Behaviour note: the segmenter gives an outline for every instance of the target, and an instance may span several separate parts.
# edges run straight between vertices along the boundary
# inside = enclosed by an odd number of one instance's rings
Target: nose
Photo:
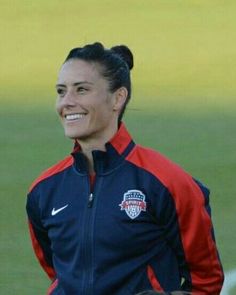
[[[73,91],[67,91],[63,97],[61,98],[59,98],[59,103],[62,109],[63,108],[68,107],[72,107],[76,105],[75,94],[74,96]]]

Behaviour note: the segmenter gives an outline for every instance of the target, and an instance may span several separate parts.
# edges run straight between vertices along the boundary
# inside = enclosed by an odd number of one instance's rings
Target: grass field
[[[178,1],[164,0],[136,1],[132,0],[110,1],[71,1],[69,5],[57,0],[27,1],[9,1],[1,0],[0,25],[1,43],[0,102],[0,146],[1,150],[0,191],[1,210],[0,217],[0,294],[43,295],[49,283],[33,255],[28,235],[25,205],[27,190],[31,182],[41,171],[67,155],[71,149],[71,142],[64,138],[63,132],[54,110],[55,98],[54,86],[58,69],[69,49],[84,43],[100,40],[108,46],[120,43],[128,44],[135,54],[135,66],[133,72],[133,97],[126,114],[125,121],[137,142],[157,149],[181,165],[195,177],[211,188],[211,202],[217,242],[225,271],[236,268],[235,247],[236,230],[235,226],[236,190],[235,182],[236,170],[236,85],[235,81],[236,73],[236,1]]]

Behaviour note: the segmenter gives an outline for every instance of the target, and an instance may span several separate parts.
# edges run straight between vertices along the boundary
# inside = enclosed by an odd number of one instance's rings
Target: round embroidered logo
[[[137,190],[129,190],[124,194],[123,199],[123,201],[119,205],[121,208],[121,210],[125,210],[126,214],[132,219],[134,219],[140,215],[141,211],[146,211],[146,207],[145,196],[141,191]]]

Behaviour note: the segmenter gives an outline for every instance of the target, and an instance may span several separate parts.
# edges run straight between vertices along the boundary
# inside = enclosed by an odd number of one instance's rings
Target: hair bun
[[[111,50],[120,56],[127,64],[130,70],[133,68],[133,55],[129,48],[127,46],[123,45],[117,45],[119,46],[115,46],[111,48]]]

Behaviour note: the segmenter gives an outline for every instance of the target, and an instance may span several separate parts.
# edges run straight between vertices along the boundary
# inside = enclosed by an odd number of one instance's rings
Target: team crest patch
[[[141,191],[137,190],[129,190],[124,194],[123,201],[119,205],[121,208],[121,210],[125,210],[126,214],[132,219],[134,219],[140,215],[141,211],[146,211],[146,207],[145,196]]]

